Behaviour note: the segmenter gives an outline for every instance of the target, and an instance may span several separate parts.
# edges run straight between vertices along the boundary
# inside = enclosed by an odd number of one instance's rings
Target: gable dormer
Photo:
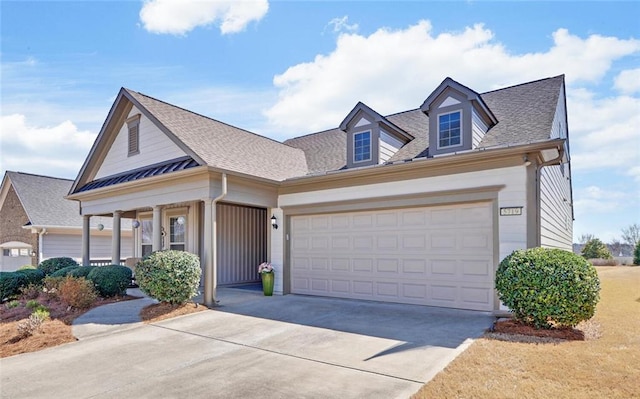
[[[403,146],[414,137],[389,121],[381,115],[361,102],[358,103],[339,126],[347,135],[347,168],[351,168],[375,165],[384,163],[390,158]]]
[[[429,118],[429,157],[450,153],[471,150],[476,148],[488,130],[498,122],[493,114],[478,93],[459,83],[450,78],[446,78],[424,102],[420,108]]]

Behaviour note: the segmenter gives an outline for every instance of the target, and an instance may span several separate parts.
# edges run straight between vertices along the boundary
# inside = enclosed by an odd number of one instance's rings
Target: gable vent
[[[128,129],[128,155],[131,156],[139,153],[139,130],[140,114],[130,118],[126,121]]]

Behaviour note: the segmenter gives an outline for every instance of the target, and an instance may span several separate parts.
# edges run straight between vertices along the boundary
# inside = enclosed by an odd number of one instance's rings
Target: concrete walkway
[[[140,297],[140,299],[117,302],[97,307],[87,312],[74,320],[72,327],[72,332],[74,336],[80,340],[87,339],[93,337],[117,332],[137,327],[142,323],[139,315],[141,310],[145,307],[158,302],[148,297],[137,288],[131,288],[127,290],[127,294],[133,296]]]
[[[493,317],[485,313],[418,306],[290,295],[265,297],[259,291],[225,288],[218,291],[221,307],[151,324],[143,324],[136,318],[140,308],[152,302],[149,298],[108,305],[76,321],[73,331],[84,331],[84,337],[77,342],[36,352],[0,359],[0,398],[120,398],[124,397],[147,398],[357,398],[407,398],[448,364],[491,324]],[[33,378],[33,370],[47,378]]]

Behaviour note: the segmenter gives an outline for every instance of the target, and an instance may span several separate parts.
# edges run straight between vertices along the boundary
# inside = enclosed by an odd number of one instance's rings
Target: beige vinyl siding
[[[76,234],[46,234],[43,238],[43,258],[47,259],[55,257],[69,257],[78,260],[82,260],[82,242],[81,233]],[[111,246],[112,240],[111,236],[91,236],[90,241],[90,255],[91,259],[111,259]],[[133,256],[133,238],[130,236],[126,237],[123,235],[121,242],[121,259]]]
[[[570,201],[570,190],[568,177],[568,165],[565,165],[565,176],[562,176],[561,170],[561,166],[555,165],[546,167],[542,170],[540,181],[540,220],[541,246],[545,247],[565,249],[571,251],[572,249],[572,219]]]
[[[379,164],[382,164],[389,160],[402,146],[402,142],[394,137],[382,130],[380,131],[379,146]]]
[[[488,128],[482,119],[475,110],[472,110],[472,148],[476,149],[484,136]]]
[[[135,155],[129,156],[129,131],[126,123],[121,126],[120,130],[96,175],[96,179],[120,173],[161,162],[172,159],[178,158],[186,155],[184,151],[177,146],[173,141],[147,118],[142,116],[138,127],[139,145],[139,153]],[[133,107],[128,117],[131,117],[141,113],[138,109]]]
[[[568,163],[562,166],[558,165],[544,167],[541,172],[540,181],[540,234],[541,246],[568,250],[572,251],[573,219],[572,208],[571,175],[570,164]],[[556,108],[550,138],[567,138],[566,113],[564,102],[561,95]]]

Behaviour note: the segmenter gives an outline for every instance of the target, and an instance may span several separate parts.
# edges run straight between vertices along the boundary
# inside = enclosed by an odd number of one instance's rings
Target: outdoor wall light
[[[100,231],[104,230],[104,225],[101,223],[97,225],[97,229]]]
[[[526,154],[523,158],[524,164],[525,166],[529,166],[531,165],[531,161],[529,160],[527,155]]]
[[[278,229],[278,226],[276,217],[273,214],[272,217],[270,219],[272,228],[274,229]]]
[[[31,253],[32,258],[33,257],[36,257],[37,255],[36,251],[34,249]]]
[[[177,218],[177,221],[178,225],[184,225],[186,220],[183,216],[181,216]]]
[[[133,228],[139,228],[140,226],[140,221],[136,220],[135,219],[132,223]]]

